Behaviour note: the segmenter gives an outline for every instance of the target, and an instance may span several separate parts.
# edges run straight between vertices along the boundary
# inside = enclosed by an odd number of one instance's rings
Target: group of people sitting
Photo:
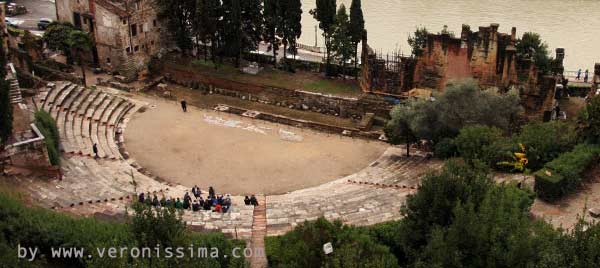
[[[182,209],[186,210],[199,211],[201,210],[225,213],[231,210],[232,203],[230,195],[216,195],[213,186],[209,187],[208,195],[205,200],[202,196],[202,191],[197,185],[191,188],[192,196],[187,191],[182,199],[178,198],[166,197],[164,195],[159,199],[156,192],[152,194],[149,192],[146,194],[142,192],[138,196],[138,202],[157,207],[173,207],[177,209]],[[244,201],[245,205],[252,205],[257,206],[258,202],[255,196],[253,194],[250,198],[246,196]]]

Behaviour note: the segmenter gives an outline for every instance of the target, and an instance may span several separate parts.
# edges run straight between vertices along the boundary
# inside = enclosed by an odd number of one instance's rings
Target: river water
[[[407,55],[411,51],[406,41],[409,34],[413,33],[417,26],[424,26],[431,32],[439,32],[445,25],[459,37],[462,24],[469,24],[474,31],[480,26],[487,26],[491,23],[500,23],[500,32],[510,33],[511,27],[517,27],[517,35],[521,36],[526,31],[538,32],[554,54],[554,48],[561,47],[566,49],[565,70],[589,69],[593,71],[594,62],[600,62],[600,1],[596,0],[435,0],[362,0],[362,4],[370,46],[377,51],[385,53],[399,50]],[[304,10],[302,19],[303,31],[300,43],[314,46],[315,40],[315,28],[318,24],[307,11],[315,7],[315,0],[302,0]],[[352,0],[337,0],[338,5],[344,3],[348,9]],[[318,46],[323,46],[323,39],[319,32],[317,40]]]

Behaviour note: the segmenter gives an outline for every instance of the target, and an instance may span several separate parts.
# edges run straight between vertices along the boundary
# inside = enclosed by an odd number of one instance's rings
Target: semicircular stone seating
[[[29,189],[34,200],[40,204],[62,211],[83,216],[97,215],[116,216],[125,213],[128,206],[137,198],[136,193],[145,192],[156,193],[159,198],[163,196],[169,197],[182,198],[188,189],[180,185],[167,184],[142,173],[133,160],[122,156],[120,144],[124,143],[123,132],[130,118],[147,104],[124,96],[122,92],[108,88],[89,89],[69,82],[54,82],[34,98],[37,107],[48,112],[56,121],[60,136],[62,156],[61,161],[62,181],[32,181],[25,178],[20,178]],[[186,211],[182,217],[193,229],[218,230],[240,237],[249,237],[251,233],[253,207],[243,205],[243,197],[232,196],[232,210],[226,214],[207,211],[193,212]],[[98,157],[93,156],[92,144],[97,144]]]
[[[390,146],[385,153],[367,167],[356,173],[340,179],[314,187],[295,191],[284,195],[272,196],[267,196],[267,235],[279,235],[285,233],[306,220],[314,220],[322,216],[330,220],[340,220],[346,224],[359,225],[370,225],[401,218],[401,207],[409,195],[415,193],[423,176],[429,172],[441,169],[444,161],[430,160],[421,153],[414,154],[410,157],[403,156],[405,149]]]
[[[129,158],[122,145],[124,141],[123,133],[130,118],[147,104],[125,96],[123,92],[108,88],[87,89],[69,82],[56,82],[48,87],[34,98],[38,108],[48,111],[56,121],[60,131],[63,179],[59,181],[32,181],[25,178],[20,178],[30,190],[32,197],[41,204],[63,211],[83,216],[98,215],[114,216],[123,214],[139,192],[156,192],[159,198],[163,196],[181,198],[189,188],[179,185],[168,184],[148,174],[133,159]],[[374,162],[355,174],[318,186],[280,195],[266,197],[266,219],[267,235],[276,235],[286,232],[300,223],[323,216],[331,220],[338,219],[348,224],[367,225],[401,218],[400,209],[407,197],[416,191],[423,175],[430,170],[437,170],[444,164],[440,161],[430,160],[418,153],[410,157],[404,157],[404,149],[397,147],[389,147],[386,152]],[[252,235],[253,219],[253,207],[244,205],[243,196],[232,196],[233,210],[225,214],[207,211],[194,212],[186,211],[182,217],[193,228],[199,230],[218,230],[236,237],[248,238]],[[99,157],[95,158],[92,152],[92,144],[97,144]]]

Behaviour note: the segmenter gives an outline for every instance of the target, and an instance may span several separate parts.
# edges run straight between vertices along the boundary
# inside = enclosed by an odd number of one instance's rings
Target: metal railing
[[[570,81],[585,82],[585,71],[580,72],[578,71],[564,71],[564,76],[570,80]],[[593,78],[593,72],[589,72],[587,82],[590,83]],[[577,79],[578,75],[579,73],[579,79]]]

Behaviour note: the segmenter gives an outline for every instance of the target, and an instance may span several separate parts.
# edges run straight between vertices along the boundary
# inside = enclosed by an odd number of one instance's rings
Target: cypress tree
[[[10,86],[6,78],[6,57],[4,45],[4,37],[0,35],[0,99],[0,144],[4,145],[12,134],[12,130],[13,114],[12,105],[10,102]]]
[[[277,32],[281,20],[280,9],[279,5],[281,0],[264,0],[264,34],[263,39],[269,43],[269,49],[273,51],[274,64],[276,67],[277,63],[277,53],[281,44]]]
[[[361,4],[361,0],[352,0],[350,8],[350,31],[351,39],[353,43],[355,52],[354,50],[355,69],[357,68],[358,58],[358,43],[362,41],[362,39],[365,29],[365,23],[362,10]]]
[[[241,30],[243,34],[242,42],[241,47],[242,52],[245,53],[252,51],[257,50],[259,42],[262,40],[263,24],[263,19],[262,0],[241,0],[241,23],[242,27]]]
[[[335,24],[336,10],[336,0],[316,0],[316,8],[310,11],[310,13],[319,23],[319,28],[323,31],[323,35],[325,39],[326,53],[326,70],[327,75],[331,75],[331,69],[330,65],[331,59],[331,45],[332,47],[331,39],[333,32]]]
[[[224,34],[222,39],[223,43],[223,53],[225,56],[234,57],[235,61],[236,67],[239,67],[240,63],[240,56],[242,49],[242,36],[241,7],[240,0],[224,0],[222,8],[223,8],[223,28]]]
[[[301,17],[302,13],[300,0],[280,0],[280,17],[281,15],[280,25],[278,28],[278,32],[282,39],[282,42],[284,46],[284,59],[287,63],[287,51],[290,46],[295,50],[296,44],[296,40],[300,37],[301,33]]]
[[[332,48],[333,53],[344,71],[345,71],[346,64],[352,56],[353,52],[353,46],[351,38],[349,17],[346,10],[345,6],[341,4],[336,16],[336,23],[333,31],[332,40]]]

